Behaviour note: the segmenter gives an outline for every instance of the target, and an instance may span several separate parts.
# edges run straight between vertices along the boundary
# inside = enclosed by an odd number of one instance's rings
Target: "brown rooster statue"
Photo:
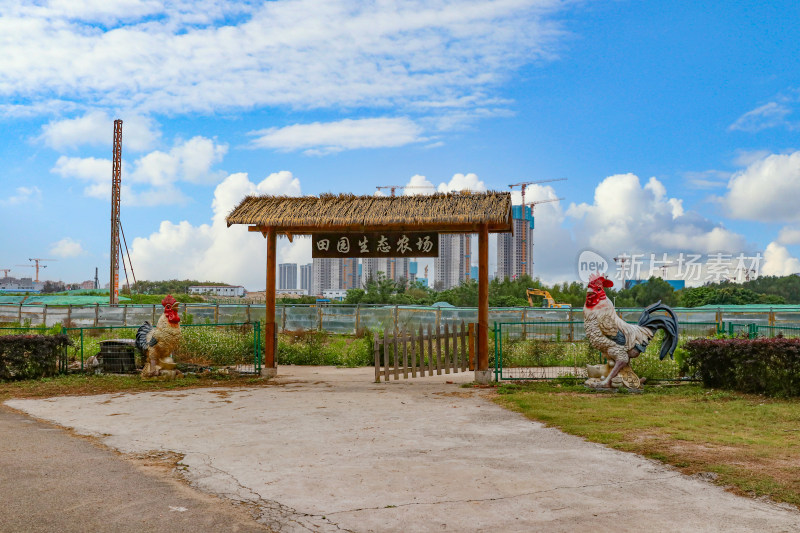
[[[604,288],[613,287],[613,282],[602,274],[593,274],[588,282],[586,301],[583,309],[586,337],[591,346],[601,351],[608,361],[607,365],[595,365],[587,367],[588,379],[584,384],[594,388],[614,388],[623,386],[631,390],[641,390],[641,381],[630,367],[630,360],[639,356],[659,329],[664,330],[665,335],[660,352],[660,359],[672,355],[677,346],[678,338],[678,323],[675,313],[667,306],[658,301],[645,309],[636,324],[630,324],[621,319],[615,311],[613,303],[607,298]]]
[[[144,367],[141,374],[143,378],[149,378],[158,377],[165,380],[172,380],[183,375],[177,368],[172,355],[178,348],[181,339],[180,318],[177,311],[178,303],[171,295],[167,295],[161,302],[164,310],[155,327],[147,321],[136,330],[135,347],[142,353],[144,360]]]

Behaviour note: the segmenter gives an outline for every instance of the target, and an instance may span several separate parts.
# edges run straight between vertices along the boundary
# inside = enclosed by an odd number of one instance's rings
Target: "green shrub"
[[[56,335],[9,335],[0,337],[0,380],[36,379],[55,375],[58,370],[58,361],[65,347],[72,343],[66,335],[58,334]]]
[[[696,367],[700,378],[705,386],[773,396],[800,396],[800,339],[779,337],[750,339],[742,338],[720,339],[696,339],[685,343],[688,364]]]
[[[190,363],[213,366],[223,366],[241,364],[253,364],[254,355],[253,330],[252,326],[197,326],[181,328],[181,341],[175,357],[176,361]]]
[[[302,330],[300,331],[288,331],[279,335],[278,352],[278,364],[343,366],[350,367],[369,366],[373,364],[372,337],[368,335],[354,338],[349,336],[329,335],[316,330]]]

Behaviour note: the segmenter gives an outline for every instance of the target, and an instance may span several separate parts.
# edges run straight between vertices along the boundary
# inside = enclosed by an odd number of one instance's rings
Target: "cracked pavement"
[[[471,372],[373,384],[372,369],[338,369],[327,367],[280,367],[277,386],[252,389],[213,389],[8,401],[9,406],[97,438],[126,454],[157,450],[181,453],[183,474],[191,485],[205,492],[256,505],[260,510],[259,521],[280,532],[315,531],[387,532],[392,531],[569,531],[586,527],[601,531],[800,531],[800,513],[786,506],[735,496],[703,480],[691,478],[640,456],[611,450],[530,421],[483,398],[481,389],[462,389],[457,384],[473,380]],[[149,413],[170,413],[169,418],[152,418]]]

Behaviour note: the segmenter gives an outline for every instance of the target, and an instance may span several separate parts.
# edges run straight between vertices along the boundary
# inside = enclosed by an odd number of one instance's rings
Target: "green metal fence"
[[[586,379],[586,365],[601,364],[606,362],[601,353],[591,347],[585,339],[583,321],[538,321],[534,322],[495,322],[493,331],[494,343],[494,358],[492,362],[496,381],[531,380],[548,380],[569,377]],[[679,365],[676,361],[669,359],[660,360],[658,354],[660,347],[660,336],[657,336],[644,353],[632,361],[632,366],[639,376],[655,381],[689,380],[681,372]],[[684,340],[692,338],[713,336],[721,331],[722,325],[715,322],[679,322],[679,339]]]
[[[236,323],[201,324],[181,324],[181,340],[178,352],[173,354],[174,358],[179,365],[188,365],[192,368],[223,368],[243,374],[260,374],[262,362],[261,353],[261,322],[240,322]],[[86,327],[64,328],[63,332],[70,336],[73,341],[74,346],[68,349],[64,359],[69,369],[85,370],[86,360],[99,353],[101,341],[119,340],[126,341],[134,340],[138,326],[111,326],[95,327]],[[140,369],[142,361],[137,364]]]

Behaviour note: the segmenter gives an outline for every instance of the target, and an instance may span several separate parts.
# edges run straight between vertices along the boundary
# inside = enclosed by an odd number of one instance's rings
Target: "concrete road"
[[[0,532],[177,532],[196,533],[203,531],[263,532],[269,529],[255,521],[248,508],[238,508],[231,503],[199,492],[184,485],[168,472],[172,458],[163,454],[143,460],[127,461],[85,439],[78,438],[61,429],[0,407]]]
[[[457,383],[473,379],[470,373],[375,384],[370,369],[341,369],[314,367],[280,367],[278,386],[255,389],[200,390],[10,401],[8,405],[99,439],[124,453],[167,451],[182,453],[186,479],[205,492],[257,505],[261,522],[278,531],[406,532],[411,531],[672,531],[779,532],[800,531],[800,514],[794,508],[738,497],[702,480],[690,478],[636,455],[611,450],[530,421],[484,399],[480,390],[460,388]],[[160,413],[172,413],[166,421]]]

